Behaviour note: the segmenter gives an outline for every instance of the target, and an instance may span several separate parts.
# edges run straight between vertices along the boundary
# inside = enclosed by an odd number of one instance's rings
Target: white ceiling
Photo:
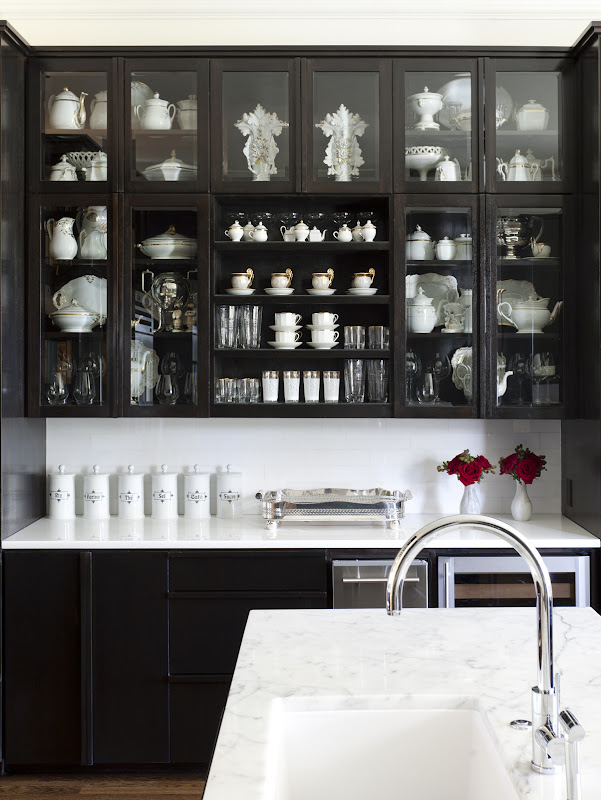
[[[601,0],[527,0],[504,0],[498,3],[481,0],[262,0],[211,0],[105,0],[53,3],[46,0],[1,0],[0,17],[7,18],[32,45],[214,44],[218,45],[271,44],[309,45],[314,44],[365,44],[506,45],[519,44],[569,46],[591,20],[601,18]]]

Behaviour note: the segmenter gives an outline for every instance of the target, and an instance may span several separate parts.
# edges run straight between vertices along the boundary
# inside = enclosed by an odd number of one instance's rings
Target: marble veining
[[[428,701],[435,707],[480,708],[521,800],[565,800],[565,779],[562,771],[555,776],[540,776],[530,770],[530,732],[511,729],[510,720],[530,717],[530,690],[536,679],[536,620],[533,608],[506,608],[498,609],[407,609],[394,618],[379,610],[252,611],[249,619],[203,800],[272,800],[268,745],[270,728],[280,703],[295,703],[297,708],[381,708],[387,705],[423,708]],[[587,732],[581,747],[583,800],[601,800],[601,618],[591,608],[557,608],[554,612],[555,667],[561,673],[561,708],[571,707]]]
[[[41,519],[2,541],[4,549],[154,549],[319,548],[357,548],[400,549],[409,536],[427,523],[440,518],[440,514],[408,514],[400,523],[399,530],[386,530],[384,523],[303,523],[284,521],[276,531],[267,531],[263,519],[250,514],[235,520],[223,520],[213,517],[207,520],[154,520],[148,517],[142,520],[121,520],[115,517],[105,520],[85,520],[81,517],[68,521]],[[529,522],[516,522],[508,514],[494,516],[511,524],[536,548],[599,548],[600,540],[561,514],[536,514]],[[461,528],[436,539],[436,548],[512,548],[496,536],[477,529]]]

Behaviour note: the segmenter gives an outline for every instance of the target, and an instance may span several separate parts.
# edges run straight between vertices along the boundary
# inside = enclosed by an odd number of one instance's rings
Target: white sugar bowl
[[[194,471],[185,473],[184,478],[184,517],[187,519],[210,519],[210,473],[201,473],[199,465],[194,465]]]
[[[455,256],[457,251],[457,247],[454,241],[446,236],[437,242],[436,247],[436,257],[440,260],[452,260]]]
[[[434,248],[433,243],[429,235],[417,224],[415,231],[407,237],[406,246],[406,256],[408,260],[432,260],[434,257]]]
[[[75,518],[75,475],[72,473],[65,473],[65,465],[59,465],[58,469],[58,473],[52,473],[48,475],[48,517],[51,519],[67,520]]]

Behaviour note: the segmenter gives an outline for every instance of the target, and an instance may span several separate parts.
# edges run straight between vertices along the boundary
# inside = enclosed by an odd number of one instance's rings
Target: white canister
[[[176,519],[178,515],[177,504],[177,473],[167,471],[167,465],[162,465],[160,473],[152,475],[152,519]]]
[[[242,517],[242,473],[231,471],[231,465],[227,465],[227,471],[216,474],[216,489],[217,517],[223,519],[232,519]]]
[[[187,519],[206,519],[210,518],[210,473],[202,473],[199,466],[195,464],[193,472],[187,472],[184,477],[184,517]]]
[[[51,519],[67,520],[75,518],[75,475],[72,473],[65,473],[65,465],[59,465],[58,473],[52,473],[48,475],[48,517]]]
[[[118,517],[121,519],[144,519],[144,474],[134,472],[134,466],[129,464],[127,473],[118,475]]]
[[[109,510],[109,473],[100,473],[100,467],[97,465],[93,465],[93,473],[84,475],[83,482],[83,512],[84,519],[108,519],[110,515]]]

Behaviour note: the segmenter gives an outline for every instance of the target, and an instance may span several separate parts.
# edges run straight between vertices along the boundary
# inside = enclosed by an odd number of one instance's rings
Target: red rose
[[[526,484],[531,484],[538,475],[539,469],[539,457],[532,454],[528,454],[518,462],[516,469],[516,476]]]
[[[501,465],[500,474],[509,474],[513,473],[519,461],[519,457],[517,453],[514,453],[501,460]]]
[[[483,470],[490,469],[492,466],[488,460],[484,457],[484,456],[481,455],[477,456],[475,460],[482,466]]]
[[[458,478],[464,486],[471,485],[479,481],[480,478],[483,471],[482,465],[476,460],[468,463],[462,463],[458,473]]]
[[[448,474],[453,475],[458,473],[463,462],[460,460],[460,456],[457,455],[449,462],[448,467]]]

